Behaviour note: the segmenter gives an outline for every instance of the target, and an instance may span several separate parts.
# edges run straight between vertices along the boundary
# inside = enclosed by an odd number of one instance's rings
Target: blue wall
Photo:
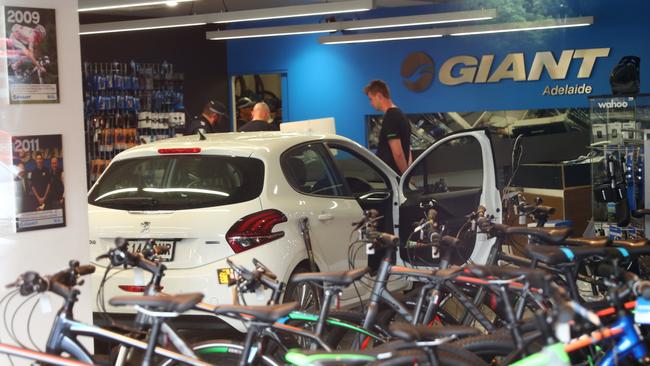
[[[331,116],[335,117],[337,133],[365,144],[364,115],[376,113],[370,106],[362,89],[372,79],[383,79],[390,85],[394,102],[407,113],[523,109],[563,107],[589,107],[586,95],[560,96],[542,96],[544,86],[585,83],[593,86],[592,95],[610,94],[609,73],[622,56],[631,55],[641,56],[641,92],[650,92],[650,72],[642,72],[649,69],[650,55],[650,2],[645,0],[577,0],[570,3],[577,9],[571,9],[574,16],[595,16],[594,25],[585,27],[499,34],[341,45],[320,45],[317,40],[320,35],[308,35],[228,41],[228,75],[285,71],[288,75],[288,106],[288,120],[299,120]],[[609,57],[598,59],[590,79],[576,79],[581,59],[573,60],[566,81],[551,81],[545,71],[540,82],[517,82],[510,80],[489,84],[442,85],[437,79],[429,89],[420,93],[411,92],[403,86],[400,71],[402,61],[411,52],[424,51],[433,58],[437,70],[444,61],[453,56],[470,55],[479,58],[487,53],[496,55],[492,72],[507,53],[525,52],[527,71],[536,51],[553,51],[557,60],[563,49],[582,49],[586,48],[611,48]],[[385,16],[388,10],[380,9],[369,16]]]

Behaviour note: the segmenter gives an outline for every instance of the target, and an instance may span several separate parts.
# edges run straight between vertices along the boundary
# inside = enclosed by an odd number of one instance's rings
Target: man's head
[[[270,120],[270,109],[268,105],[264,102],[259,102],[254,105],[252,113],[252,120],[261,120],[267,122],[271,121]]]
[[[243,97],[238,99],[236,103],[239,115],[239,119],[245,121],[249,121],[255,119],[252,115],[252,111],[255,104],[254,101],[247,97]]]
[[[52,157],[50,161],[50,166],[52,171],[56,172],[58,169],[58,159],[56,157]]]
[[[206,118],[211,125],[216,124],[220,119],[222,117],[226,115],[226,110],[224,105],[218,101],[211,100],[206,103],[203,109],[202,115]]]
[[[371,106],[377,110],[381,111],[385,111],[392,103],[389,89],[386,83],[380,80],[372,80],[364,89],[364,93],[368,96]]]
[[[36,152],[35,157],[36,165],[38,169],[42,169],[43,167],[43,156],[41,152]]]

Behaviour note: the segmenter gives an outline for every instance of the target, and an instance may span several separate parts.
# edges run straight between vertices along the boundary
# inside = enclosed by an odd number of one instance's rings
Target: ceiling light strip
[[[336,44],[357,43],[425,38],[438,37],[445,35],[460,36],[482,34],[537,30],[585,26],[593,24],[593,17],[584,17],[566,18],[558,20],[552,19],[538,21],[479,25],[457,27],[437,28],[391,32],[381,32],[319,37],[319,43],[324,44]]]
[[[104,23],[86,24],[80,26],[80,34],[84,35],[93,34],[130,31],[167,28],[206,24],[211,23],[225,23],[247,21],[263,19],[272,19],[303,16],[317,14],[330,14],[369,10],[373,8],[373,0],[350,0],[336,2],[271,8],[252,10],[182,16],[146,19]]]
[[[226,23],[252,21],[287,18],[309,16],[355,12],[367,11],[373,9],[373,0],[350,0],[343,1],[292,6],[270,8],[219,13],[218,19],[213,20],[214,23]]]
[[[80,35],[100,34],[105,33],[121,32],[156,29],[183,27],[202,25],[208,24],[208,22],[205,15],[192,15],[192,16],[157,18],[137,20],[113,22],[89,24],[80,25]]]
[[[592,25],[594,20],[592,16],[581,17],[558,19],[552,19],[536,21],[497,24],[468,26],[459,28],[449,34],[453,36],[461,36],[485,34],[537,30],[563,28],[586,26]]]
[[[206,38],[209,40],[227,40],[249,38],[279,36],[289,35],[308,34],[333,32],[337,30],[335,24],[329,23],[324,23],[322,24],[300,25],[258,28],[218,31],[214,31],[206,32]]]
[[[173,2],[168,0],[154,0],[150,1],[136,0],[115,0],[111,1],[103,0],[80,0],[79,5],[78,12],[86,12],[119,9],[147,6],[165,5],[168,3]],[[172,0],[176,3],[193,1],[195,0]]]
[[[157,29],[163,29],[185,27],[204,25],[208,23],[202,22],[204,23],[195,23],[183,24],[171,25],[155,26],[151,26],[131,28],[115,29],[110,30],[88,31],[81,31],[78,35],[90,35],[97,34],[114,33],[134,31],[148,30]]]
[[[489,19],[496,16],[496,9],[489,9],[487,10],[469,11],[408,16],[389,18],[382,18],[358,21],[347,21],[317,24],[268,27],[216,31],[206,32],[206,38],[210,40],[226,40],[284,35],[291,35],[317,33],[332,32],[343,30],[356,29],[359,27],[379,27],[383,24],[389,27],[408,26],[427,24],[433,24],[437,22],[447,22],[471,20],[484,19]],[[408,36],[408,38],[427,38],[436,37],[438,32],[431,34],[431,30],[425,30],[425,33],[414,36]],[[339,43],[352,43],[350,42],[336,42]]]
[[[324,36],[319,38],[319,43],[324,44],[336,44],[357,43],[378,42],[382,41],[403,40],[410,39],[433,38],[441,37],[447,33],[442,32],[437,29],[425,29],[423,30],[397,31],[369,33],[338,36]]]
[[[465,11],[407,16],[351,21],[339,22],[340,26],[339,29],[352,30],[363,30],[383,28],[414,26],[436,24],[440,24],[456,22],[462,22],[486,20],[495,18],[497,14],[496,9],[482,9],[484,10]]]

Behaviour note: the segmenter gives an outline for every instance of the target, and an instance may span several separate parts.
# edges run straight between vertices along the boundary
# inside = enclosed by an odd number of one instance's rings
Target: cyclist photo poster
[[[14,179],[15,190],[16,228],[17,232],[65,226],[64,180],[63,175],[64,169],[63,160],[62,135],[34,135],[30,136],[12,136],[12,148],[13,164],[16,168],[16,175]]]
[[[55,9],[32,8],[9,6],[4,6],[4,14],[5,34],[7,54],[7,72],[9,99],[11,104],[59,103],[59,92]]]

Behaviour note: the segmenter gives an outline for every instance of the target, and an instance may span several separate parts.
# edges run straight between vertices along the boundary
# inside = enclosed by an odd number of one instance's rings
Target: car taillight
[[[199,153],[201,152],[201,148],[197,147],[192,147],[194,148],[162,148],[158,149],[158,153],[161,154],[194,154]]]
[[[284,236],[284,231],[273,232],[273,227],[278,224],[287,221],[287,217],[280,211],[274,209],[270,209],[257,212],[246,216],[238,220],[227,232],[226,238],[230,246],[236,254],[244,251],[280,238]]]

